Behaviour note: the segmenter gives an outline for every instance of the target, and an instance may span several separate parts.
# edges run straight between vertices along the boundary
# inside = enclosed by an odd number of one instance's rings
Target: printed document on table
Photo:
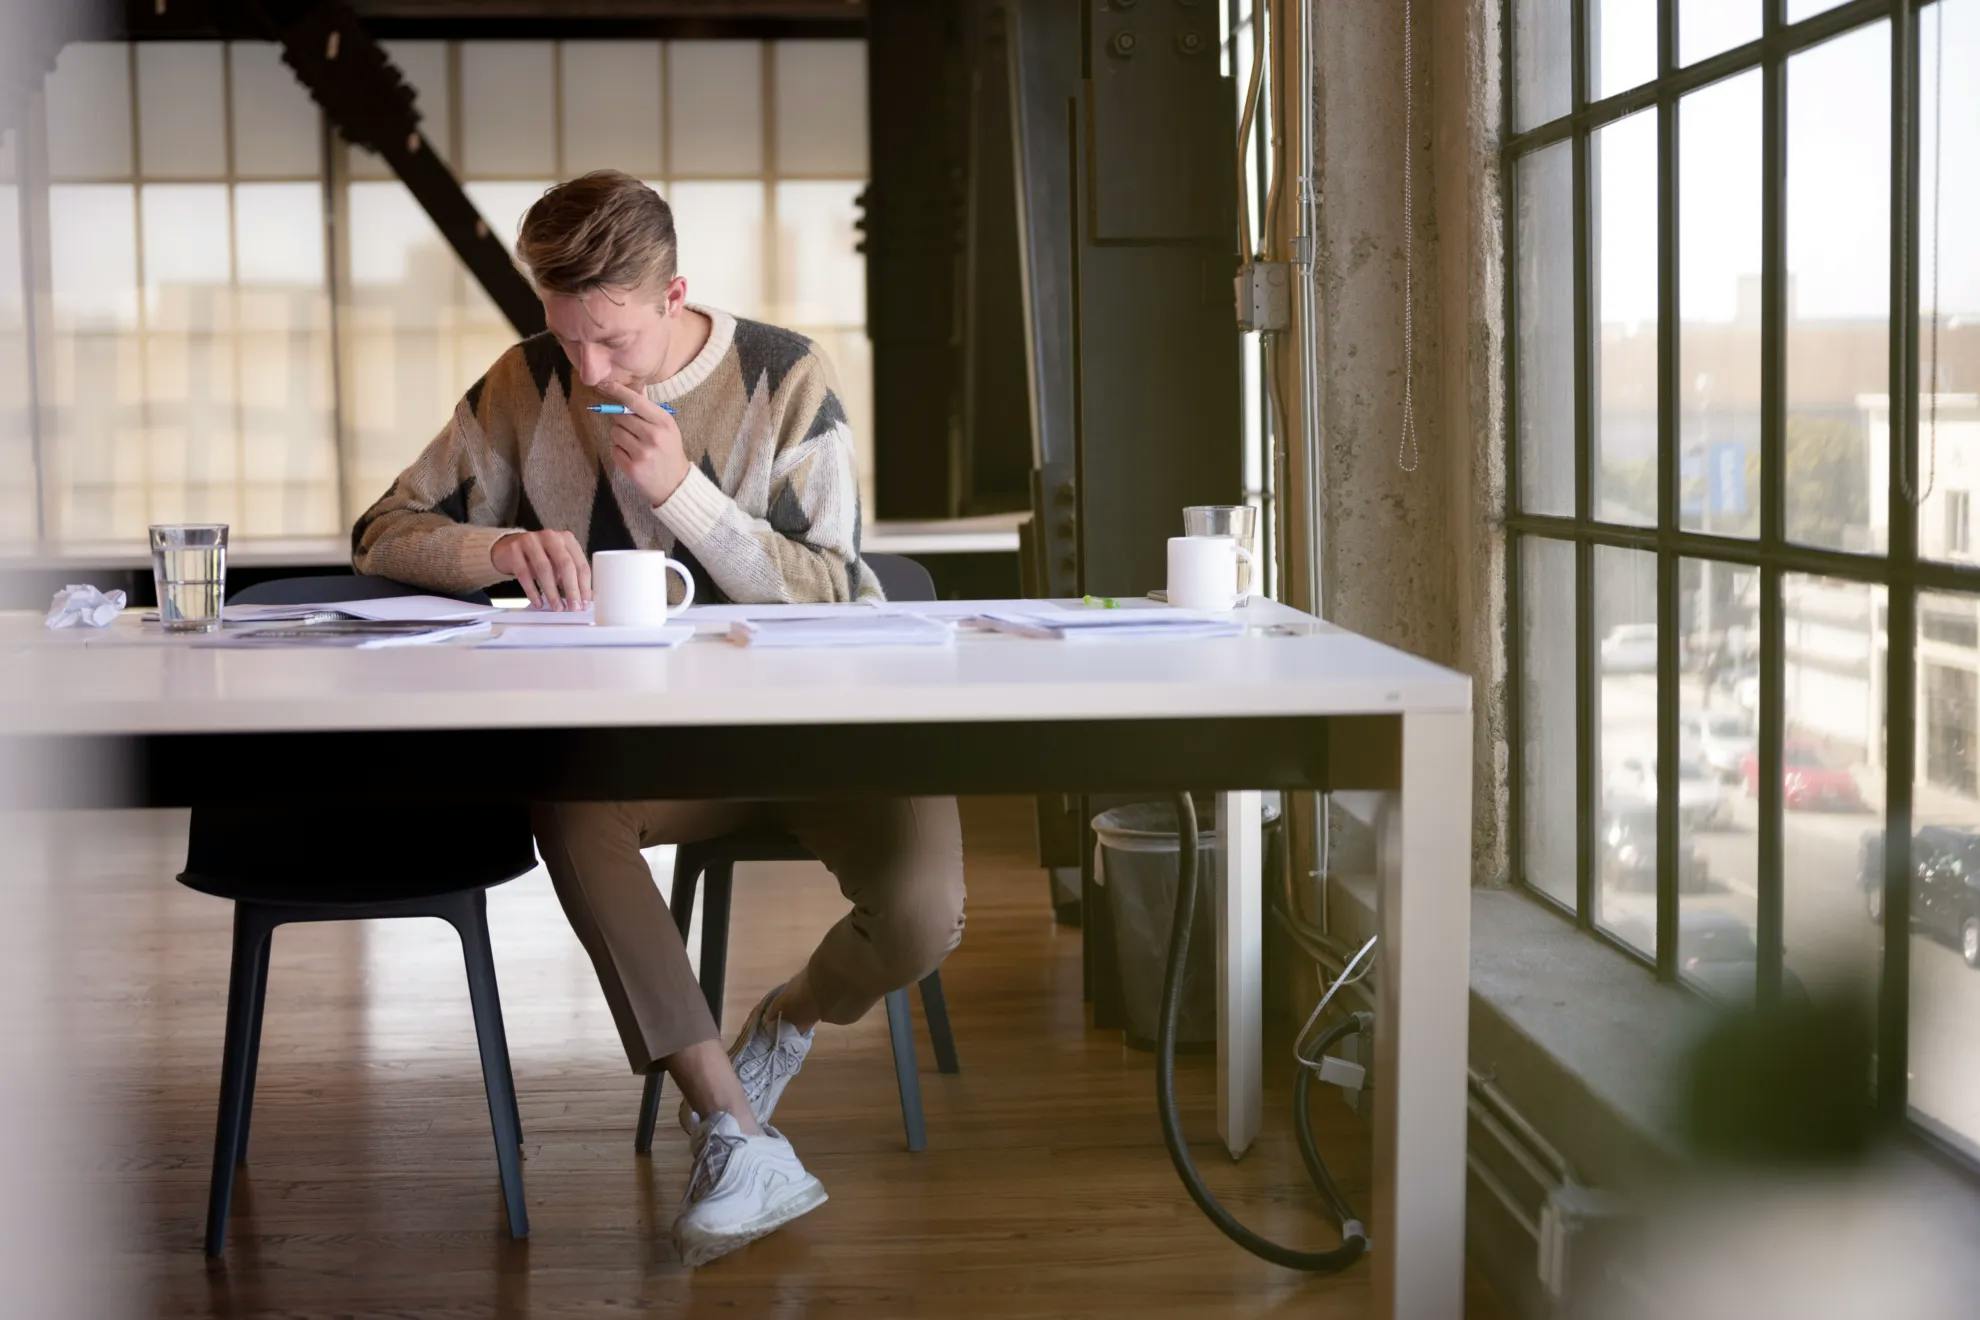
[[[520,650],[607,648],[671,648],[694,637],[695,629],[685,625],[667,625],[652,627],[595,626],[566,628],[530,627],[506,629],[478,645],[477,649]]]
[[[1229,616],[1161,607],[1112,609],[1042,605],[1020,609],[1006,608],[982,611],[976,616],[982,625],[995,630],[1024,636],[1065,640],[1123,640],[1137,638],[1210,638],[1242,635],[1244,626]]]
[[[493,607],[436,595],[416,595],[337,602],[321,607],[364,620],[387,622],[409,621],[414,622],[475,621],[485,620],[504,612]]]
[[[854,647],[948,645],[954,640],[954,626],[941,620],[879,610],[842,611],[826,614],[791,614],[737,619],[729,625],[728,638],[737,644],[754,647]]]

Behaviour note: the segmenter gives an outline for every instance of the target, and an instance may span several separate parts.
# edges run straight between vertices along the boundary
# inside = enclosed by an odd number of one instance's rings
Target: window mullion
[[[1766,0],[1765,30],[1770,52],[1763,66],[1762,297],[1761,544],[1763,555],[1775,554],[1782,548],[1785,517],[1784,457],[1786,308],[1787,55],[1772,42],[1784,23],[1784,0]],[[1757,999],[1764,1005],[1778,998],[1783,960],[1783,837],[1784,625],[1781,592],[1784,574],[1778,566],[1762,569],[1760,612],[1760,689],[1758,743]]]
[[[1574,490],[1575,520],[1585,526],[1593,517],[1592,407],[1591,240],[1591,191],[1588,130],[1579,120],[1588,100],[1588,0],[1570,0],[1571,108],[1578,122],[1571,141],[1571,215]],[[1600,786],[1596,648],[1594,633],[1594,547],[1585,540],[1576,543],[1575,647],[1577,711],[1577,834],[1576,913],[1580,926],[1590,929],[1594,923]]]
[[[1919,291],[1915,243],[1918,202],[1918,29],[1913,0],[1893,0],[1891,20],[1892,91],[1891,118],[1889,405],[1890,428],[1889,551],[1894,572],[1888,595],[1885,679],[1885,738],[1886,810],[1883,884],[1885,891],[1877,1020],[1876,1102],[1887,1117],[1902,1118],[1907,1097],[1909,988],[1911,849],[1916,743],[1917,504],[1909,497],[1917,491],[1917,358],[1915,346]]]
[[[1678,873],[1682,842],[1679,829],[1680,575],[1674,540],[1678,520],[1679,468],[1677,453],[1677,229],[1678,181],[1677,102],[1667,83],[1676,55],[1675,0],[1658,0],[1658,79],[1664,90],[1657,103],[1658,157],[1657,207],[1658,325],[1656,396],[1657,440],[1657,518],[1659,549],[1656,559],[1658,664],[1656,708],[1657,781],[1656,962],[1659,979],[1676,979],[1678,948]]]

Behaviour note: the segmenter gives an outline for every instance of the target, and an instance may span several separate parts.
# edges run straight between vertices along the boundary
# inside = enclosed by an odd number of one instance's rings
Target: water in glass
[[[219,626],[225,587],[227,528],[223,525],[196,526],[154,526],[151,530],[152,557],[161,626],[168,632],[207,632]]]

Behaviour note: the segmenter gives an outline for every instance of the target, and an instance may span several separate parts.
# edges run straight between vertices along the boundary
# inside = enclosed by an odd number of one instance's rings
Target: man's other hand
[[[511,533],[499,539],[490,550],[493,568],[518,582],[533,607],[560,611],[585,608],[592,604],[591,566],[574,535],[561,529]]]
[[[596,386],[599,392],[630,411],[611,417],[612,458],[618,469],[632,479],[653,507],[665,502],[687,476],[689,468],[680,431],[672,416],[641,393],[609,380]]]

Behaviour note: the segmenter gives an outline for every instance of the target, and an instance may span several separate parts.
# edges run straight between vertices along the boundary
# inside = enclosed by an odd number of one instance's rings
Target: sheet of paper
[[[361,619],[377,621],[455,621],[488,619],[502,612],[493,607],[436,595],[416,595],[338,602],[324,607]]]
[[[230,604],[223,607],[222,623],[297,621],[313,618],[338,616],[342,613],[340,606],[324,604],[250,604],[242,605]],[[156,614],[144,616],[149,620],[156,620]]]
[[[666,625],[655,627],[612,627],[595,625],[588,627],[557,628],[539,627],[505,628],[495,636],[479,644],[478,649],[560,649],[637,647],[670,648],[690,639],[695,635],[695,628],[683,625]]]
[[[415,621],[332,620],[297,623],[273,622],[238,626],[207,634],[192,644],[197,647],[265,649],[292,647],[319,647],[373,649],[430,645],[490,631],[485,621],[471,620],[425,624]]]
[[[977,616],[982,626],[1019,635],[1062,640],[1128,640],[1138,638],[1167,638],[1171,639],[1237,636],[1243,632],[1243,625],[1226,616],[1165,609],[1096,609],[1047,606],[1043,608],[985,610]]]
[[[749,617],[733,621],[728,632],[731,641],[751,647],[833,647],[947,645],[953,641],[954,627],[941,620],[875,610],[864,610],[851,613]]]
[[[593,625],[595,621],[595,609],[587,606],[577,610],[556,611],[534,608],[507,608],[495,607],[484,615],[490,622],[503,627],[543,625]]]

